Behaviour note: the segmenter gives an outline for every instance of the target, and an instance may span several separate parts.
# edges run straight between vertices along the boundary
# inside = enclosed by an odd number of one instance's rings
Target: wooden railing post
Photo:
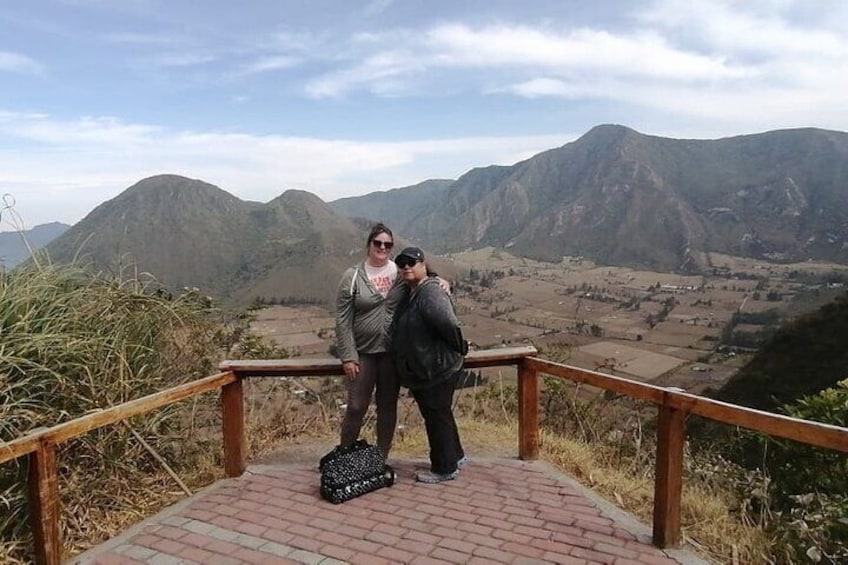
[[[665,402],[659,406],[655,480],[653,544],[661,548],[679,546],[681,535],[681,505],[683,458],[685,435],[685,411],[668,406]]]
[[[221,387],[223,438],[224,462],[225,472],[228,477],[237,477],[242,475],[246,467],[246,446],[242,379],[240,378],[235,381]]]
[[[538,386],[538,375],[536,369],[530,366],[525,357],[518,362],[518,406],[519,428],[519,458],[523,460],[534,460],[538,458],[539,437],[538,416],[539,393]]]
[[[33,534],[36,563],[40,565],[57,565],[61,562],[62,550],[59,527],[60,512],[56,458],[56,444],[43,440],[37,450],[28,456],[29,463],[28,480],[31,525]]]

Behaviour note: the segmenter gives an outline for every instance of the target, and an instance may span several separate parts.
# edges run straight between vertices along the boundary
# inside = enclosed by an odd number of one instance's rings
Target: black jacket
[[[424,389],[444,382],[462,369],[464,356],[467,352],[467,344],[463,338],[450,298],[440,287],[436,278],[426,278],[413,290],[407,300],[399,305],[395,313],[391,336],[397,371],[403,385],[412,390]]]

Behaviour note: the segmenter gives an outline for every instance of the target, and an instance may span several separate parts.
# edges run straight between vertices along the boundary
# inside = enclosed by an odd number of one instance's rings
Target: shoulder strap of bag
[[[356,287],[358,275],[358,266],[355,266],[354,269],[353,277],[351,279],[351,283],[349,291],[350,295],[353,296],[355,287]]]

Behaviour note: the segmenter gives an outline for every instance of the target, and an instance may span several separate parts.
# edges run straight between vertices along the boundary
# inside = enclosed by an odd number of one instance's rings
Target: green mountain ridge
[[[782,328],[756,353],[754,357],[720,389],[713,394],[717,399],[754,408],[775,412],[782,406],[834,386],[841,380],[848,378],[848,312],[848,292],[816,311],[798,318]]]
[[[213,185],[174,175],[159,175],[141,181],[111,200],[100,205],[81,221],[47,247],[51,257],[58,262],[67,262],[76,257],[97,269],[116,272],[131,265],[151,273],[168,288],[196,287],[220,297],[228,297],[239,303],[249,302],[257,296],[284,296],[307,300],[326,301],[335,289],[339,262],[354,263],[353,256],[365,236],[355,223],[334,213],[318,197],[302,191],[288,191],[266,204],[244,201]]]
[[[96,270],[118,273],[127,268],[149,273],[165,287],[177,292],[184,287],[196,287],[235,306],[244,306],[258,299],[313,303],[332,303],[342,270],[361,260],[371,221],[342,217],[314,194],[300,190],[288,190],[267,203],[244,201],[211,184],[175,175],[159,175],[142,180],[96,208],[83,219],[46,247],[50,257],[59,264],[78,260]],[[435,259],[440,272],[451,274],[451,265]],[[400,247],[408,242],[398,235],[395,240]]]

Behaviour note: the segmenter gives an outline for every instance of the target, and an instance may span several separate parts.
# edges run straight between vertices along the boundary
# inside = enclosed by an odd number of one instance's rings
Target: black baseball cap
[[[416,262],[424,260],[424,253],[420,248],[416,247],[407,247],[402,250],[396,257],[396,261],[402,257],[407,257],[414,260]]]

